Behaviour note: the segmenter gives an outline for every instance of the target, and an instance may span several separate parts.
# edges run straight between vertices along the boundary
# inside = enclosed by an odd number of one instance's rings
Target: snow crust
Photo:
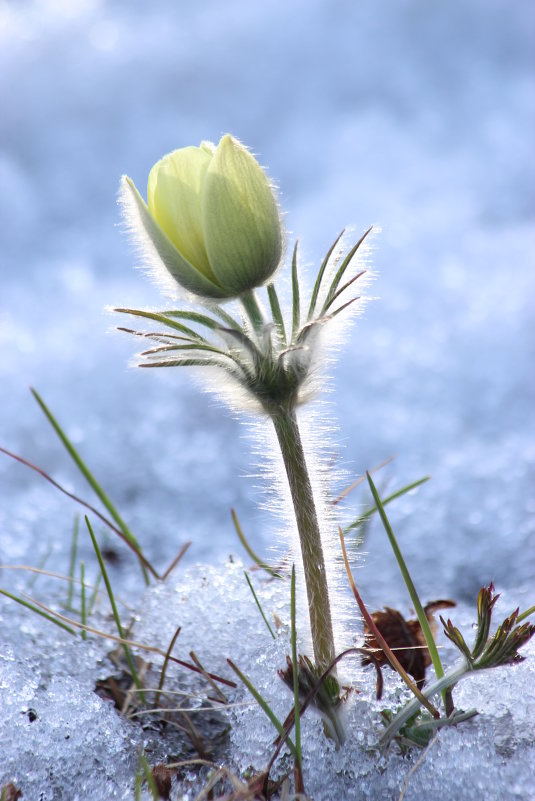
[[[534,711],[535,648],[530,643],[523,652],[527,659],[518,666],[498,669],[466,679],[453,692],[459,709],[477,708],[480,714],[471,721],[441,733],[424,757],[417,748],[403,757],[395,745],[384,755],[376,749],[381,730],[380,709],[397,707],[410,696],[391,671],[385,671],[385,696],[381,702],[374,701],[375,675],[372,669],[363,670],[354,656],[340,664],[340,681],[354,688],[344,707],[348,741],[339,751],[325,738],[320,718],[310,710],[302,718],[303,765],[307,791],[313,799],[397,799],[406,783],[405,799],[430,798],[478,800],[533,799]],[[126,719],[93,692],[95,680],[110,674],[109,645],[101,640],[76,640],[31,616],[17,644],[4,649],[0,658],[0,700],[3,712],[1,781],[14,780],[28,798],[48,799],[133,798],[133,780],[142,748],[153,765],[174,751],[178,745]],[[289,651],[289,583],[251,576],[266,616],[274,628],[280,620],[277,638],[273,640],[258,611],[243,574],[243,565],[235,561],[213,566],[199,564],[148,590],[140,603],[132,635],[136,640],[166,649],[178,624],[182,627],[173,655],[186,660],[193,649],[205,669],[228,679],[236,678],[225,661],[230,657],[265,698],[282,721],[293,706],[291,693],[277,676]],[[274,749],[275,729],[240,681],[236,690],[220,685],[230,704],[228,711],[217,711],[232,726],[228,743],[218,756],[238,777],[265,768]],[[202,732],[213,688],[193,673],[175,665],[168,669],[165,689],[191,695],[181,702]],[[174,779],[171,799],[194,799],[208,775],[195,779],[192,771],[184,770]],[[469,642],[476,603],[450,611]],[[457,658],[453,647],[442,637],[438,638],[444,664],[451,666]],[[155,687],[163,659],[155,656],[145,682]],[[4,614],[0,620],[7,639],[15,640],[13,629],[19,624]],[[511,595],[501,599],[494,616],[496,622],[510,610]],[[292,766],[284,752],[273,769],[274,778]],[[400,609],[408,612],[400,579],[396,581]],[[358,620],[355,614],[354,641],[359,643]]]

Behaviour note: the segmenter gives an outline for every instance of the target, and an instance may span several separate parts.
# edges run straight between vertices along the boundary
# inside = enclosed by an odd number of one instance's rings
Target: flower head
[[[235,139],[227,133],[216,146],[206,142],[177,150],[165,156],[152,167],[148,181],[147,204],[143,199],[130,178],[123,176],[121,196],[131,228],[141,237],[145,250],[155,255],[175,281],[188,291],[207,299],[234,298],[266,282],[277,269],[282,255],[282,230],[276,198],[265,174],[253,156]]]

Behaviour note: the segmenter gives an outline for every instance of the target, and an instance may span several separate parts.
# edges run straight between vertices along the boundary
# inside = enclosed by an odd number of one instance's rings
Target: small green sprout
[[[481,589],[478,596],[477,607],[478,612],[477,633],[473,648],[469,648],[461,632],[452,623],[450,619],[446,621],[441,617],[445,635],[456,645],[468,663],[470,670],[478,670],[496,667],[508,664],[512,665],[521,662],[525,658],[517,652],[535,633],[535,625],[528,623],[517,624],[520,612],[518,608],[499,625],[493,636],[489,637],[493,608],[500,595],[495,593],[492,581],[489,586]]]

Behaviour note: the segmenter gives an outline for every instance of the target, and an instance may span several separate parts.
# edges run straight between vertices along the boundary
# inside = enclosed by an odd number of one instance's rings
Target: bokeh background
[[[1,126],[0,443],[45,468],[70,489],[91,497],[27,390],[31,384],[40,391],[153,559],[166,564],[186,539],[194,540],[188,559],[213,561],[239,550],[228,509],[236,507],[251,542],[264,554],[275,538],[278,520],[257,506],[263,496],[248,430],[181,371],[137,371],[126,368],[137,343],[111,331],[119,321],[104,310],[109,305],[167,306],[154,287],[133,267],[137,259],[121,230],[116,195],[120,175],[127,172],[143,190],[151,165],[167,151],[231,132],[252,148],[278,185],[290,240],[299,235],[304,270],[310,279],[337,233],[349,223],[358,235],[373,222],[383,230],[374,240],[374,298],[341,354],[327,411],[340,424],[333,451],[350,479],[391,456],[397,456],[379,482],[393,489],[429,473],[434,479],[391,509],[402,547],[424,594],[472,598],[480,584],[492,578],[503,587],[533,586],[535,557],[533,328],[534,268],[535,15],[531,4],[492,0],[427,3],[423,0],[302,0],[177,2],[125,0],[6,0],[0,3]],[[48,555],[48,566],[66,570],[74,507],[37,476],[3,456],[0,460],[0,561],[37,563]],[[359,578],[372,603],[383,604],[395,568],[381,529],[375,525],[366,540],[367,560]],[[368,502],[363,492],[348,504],[348,518]],[[128,583],[133,564],[126,558],[116,580]]]

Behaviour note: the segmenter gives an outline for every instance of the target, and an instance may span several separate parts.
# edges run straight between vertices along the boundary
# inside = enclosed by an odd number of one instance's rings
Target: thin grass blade
[[[81,623],[85,626],[87,622],[86,588],[85,581],[85,565],[83,559],[80,563],[80,571],[81,593]],[[85,640],[87,636],[86,630],[82,628],[81,633],[82,640]]]
[[[297,257],[298,241],[296,241],[293,252],[292,261],[292,335],[291,342],[294,342],[296,336],[300,326],[300,294],[298,273],[297,264]]]
[[[7,591],[0,588],[0,594],[4,595],[19,604],[27,608],[33,612],[54,623],[61,628],[73,635],[76,636],[75,630],[60,620],[31,603],[18,596],[14,595]]]
[[[259,568],[264,570],[274,578],[283,578],[280,574],[264,561],[253,551],[244,534],[239,521],[237,514],[234,509],[231,509],[231,514],[234,526],[241,543],[249,556]]]
[[[400,676],[421,704],[425,706],[434,718],[440,718],[439,712],[421,692],[402,666],[377,627],[372,617],[369,613],[359,593],[353,578],[348,559],[341,527],[339,533],[344,563],[351,588],[360,610],[367,625],[379,645],[393,668]]]
[[[141,553],[141,549],[139,543],[122,518],[109,498],[81,458],[79,454],[51,412],[35,389],[31,388],[31,391],[42,410],[59,437],[67,451],[73,460],[79,470],[123,533],[126,539]],[[149,581],[146,566],[142,562],[141,565],[146,585]]]
[[[252,594],[257,606],[264,621],[273,639],[277,639],[269,623],[261,605],[248,574],[244,569],[244,574]]]
[[[76,564],[77,547],[79,531],[79,515],[76,513],[74,520],[71,543],[69,569],[69,576],[71,580],[68,585],[68,589],[66,605],[67,609],[71,610],[73,597],[74,586],[74,575]]]
[[[427,618],[406,564],[387,516],[372,479],[368,472],[367,478],[373,497],[396,559],[404,580],[426,641],[437,678],[439,679],[445,674],[436,645]]]
[[[285,731],[283,725],[277,717],[269,705],[256,688],[231,660],[227,659],[229,665],[247,688],[274,726],[280,736],[285,736]],[[288,737],[286,741],[294,757],[298,757],[296,749],[292,740]]]
[[[144,777],[153,800],[154,801],[158,801],[161,797],[157,787],[157,785],[148,762],[143,753],[140,753],[139,758],[141,769],[139,772],[141,779]]]
[[[100,585],[102,578],[101,572],[99,572],[95,581],[92,593],[89,599],[87,610],[87,618],[92,614],[98,595]]]
[[[159,701],[163,687],[164,686],[166,673],[171,654],[181,630],[181,626],[178,626],[171,640],[166,652],[160,675],[158,686],[158,690],[155,696],[154,703],[156,709],[159,705]]]
[[[430,480],[431,476],[426,476],[403,487],[381,500],[383,507],[422,485]],[[359,527],[375,514],[378,510],[376,504],[368,509],[354,521],[343,529],[344,536],[352,530]]]
[[[89,520],[86,515],[85,520],[98,561],[107,592],[119,636],[122,640],[126,639],[124,633],[111,585],[102,556],[100,549]],[[145,700],[141,683],[137,674],[135,663],[128,646],[123,643],[123,649],[131,672],[132,678],[138,689],[141,701],[145,704]]]

